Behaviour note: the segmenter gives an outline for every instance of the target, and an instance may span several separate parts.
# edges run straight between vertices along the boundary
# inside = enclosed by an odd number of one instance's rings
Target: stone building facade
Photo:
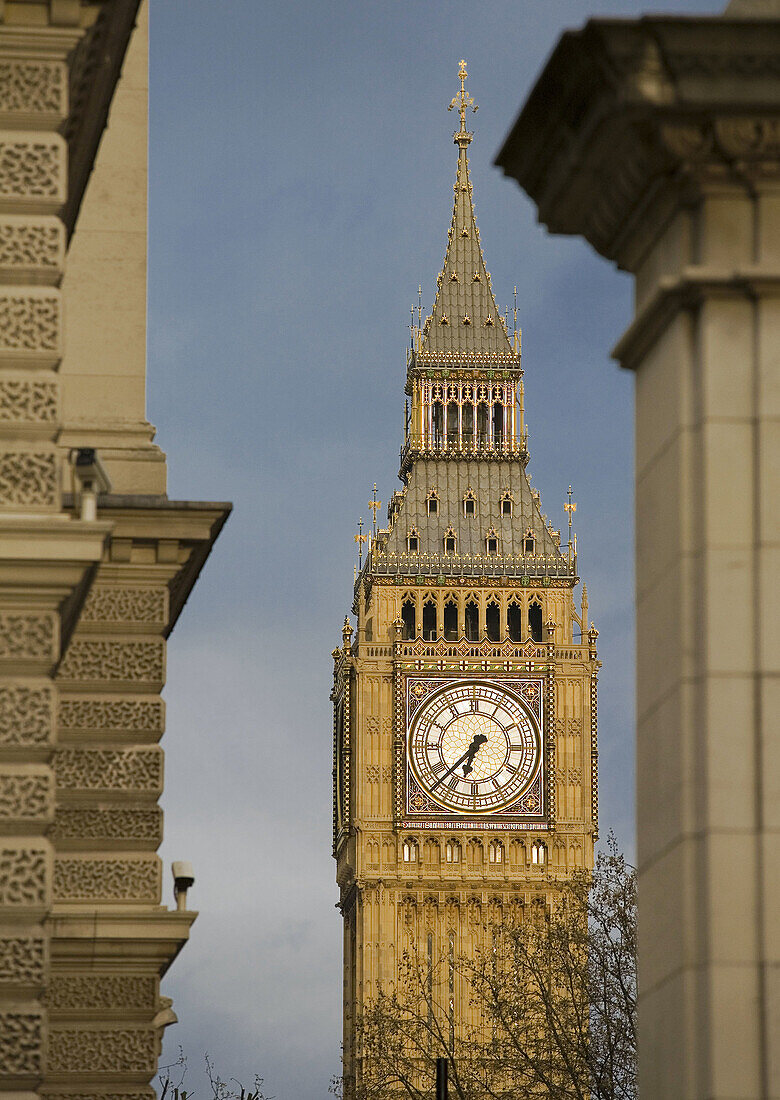
[[[400,467],[401,490],[390,497],[386,525],[375,532],[354,588],[355,632],[347,619],[342,644],[334,653],[334,848],[344,928],[344,1037],[345,1093],[348,1097],[362,1071],[355,1023],[363,1006],[397,979],[404,951],[450,966],[449,1025],[453,1035],[475,1021],[472,1005],[448,958],[474,957],[485,922],[549,904],[561,882],[575,870],[592,867],[597,825],[596,630],[588,628],[586,593],[575,607],[576,546],[563,546],[530,483],[523,411],[519,332],[512,339],[498,310],[480,245],[469,178],[466,73],[462,62],[460,92],[453,102],[460,114],[454,207],[444,263],[431,315],[415,331],[407,362],[408,420]]]
[[[57,1100],[147,1100],[165,1026],[175,1019],[159,980],[186,941],[195,913],[163,906],[160,864],[163,706],[166,642],[227,514],[225,505],[168,500],[165,462],[145,413],[147,112],[147,10],[138,0],[6,0],[0,6],[0,1095]]]

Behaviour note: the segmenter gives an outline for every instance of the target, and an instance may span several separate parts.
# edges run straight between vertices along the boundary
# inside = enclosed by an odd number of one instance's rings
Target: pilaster
[[[636,374],[636,479],[638,652],[637,805],[639,874],[640,1082],[642,1094],[655,1100],[764,1100],[780,1096],[780,941],[777,935],[778,760],[773,725],[780,648],[775,576],[780,555],[780,534],[774,502],[778,489],[778,337],[780,326],[780,102],[777,80],[780,4],[733,4],[724,18],[645,18],[635,21],[595,20],[562,38],[499,155],[499,163],[530,193],[551,231],[583,234],[597,250],[636,276],[635,318],[613,354]]]

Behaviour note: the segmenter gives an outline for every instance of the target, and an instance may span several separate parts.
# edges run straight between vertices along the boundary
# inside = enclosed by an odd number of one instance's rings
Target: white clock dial
[[[411,724],[408,747],[410,764],[416,780],[429,797],[444,808],[467,814],[489,814],[508,807],[523,795],[535,778],[541,758],[541,740],[537,723],[518,696],[499,684],[480,681],[460,681],[434,691],[419,708]]]

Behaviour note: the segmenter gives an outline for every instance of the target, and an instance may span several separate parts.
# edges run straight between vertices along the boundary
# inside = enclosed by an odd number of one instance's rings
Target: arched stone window
[[[522,612],[520,606],[515,603],[511,603],[507,610],[507,632],[511,641],[516,642],[522,641]]]
[[[492,602],[487,605],[486,612],[486,631],[488,639],[493,642],[499,642],[501,637],[500,626],[500,609],[497,603]]]
[[[461,857],[461,851],[460,844],[457,840],[451,839],[446,842],[445,849],[445,855],[446,863],[451,864],[455,864],[460,863]]]
[[[504,862],[504,848],[503,843],[499,840],[491,840],[489,847],[489,862],[492,864],[499,864]]]
[[[402,848],[402,854],[403,862],[408,863],[417,863],[419,860],[419,850],[417,841],[413,838],[407,838],[403,841]]]
[[[404,639],[410,640],[416,638],[416,608],[414,600],[408,599],[402,604],[401,615],[403,623],[403,633]]]
[[[545,843],[540,840],[535,840],[531,846],[531,864],[537,866],[542,866],[546,864],[547,860],[547,849]]]
[[[443,628],[445,640],[452,641],[457,640],[458,636],[458,607],[454,600],[450,600],[445,603],[443,617]]]
[[[479,641],[479,609],[476,601],[470,601],[466,603],[464,611],[464,630],[466,639],[471,642],[475,642]]]
[[[529,606],[528,614],[529,632],[533,641],[541,643],[543,639],[543,621],[542,608],[535,599]]]
[[[423,639],[427,641],[435,641],[437,637],[437,609],[434,600],[427,600],[423,607]]]

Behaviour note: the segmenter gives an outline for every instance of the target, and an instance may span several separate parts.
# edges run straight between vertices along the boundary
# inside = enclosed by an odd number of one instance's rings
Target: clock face
[[[541,740],[537,722],[517,695],[501,685],[477,681],[460,681],[433,692],[416,712],[409,733],[409,760],[415,779],[432,800],[446,809],[465,814],[491,814],[508,807],[525,793],[538,772],[541,755]]]

